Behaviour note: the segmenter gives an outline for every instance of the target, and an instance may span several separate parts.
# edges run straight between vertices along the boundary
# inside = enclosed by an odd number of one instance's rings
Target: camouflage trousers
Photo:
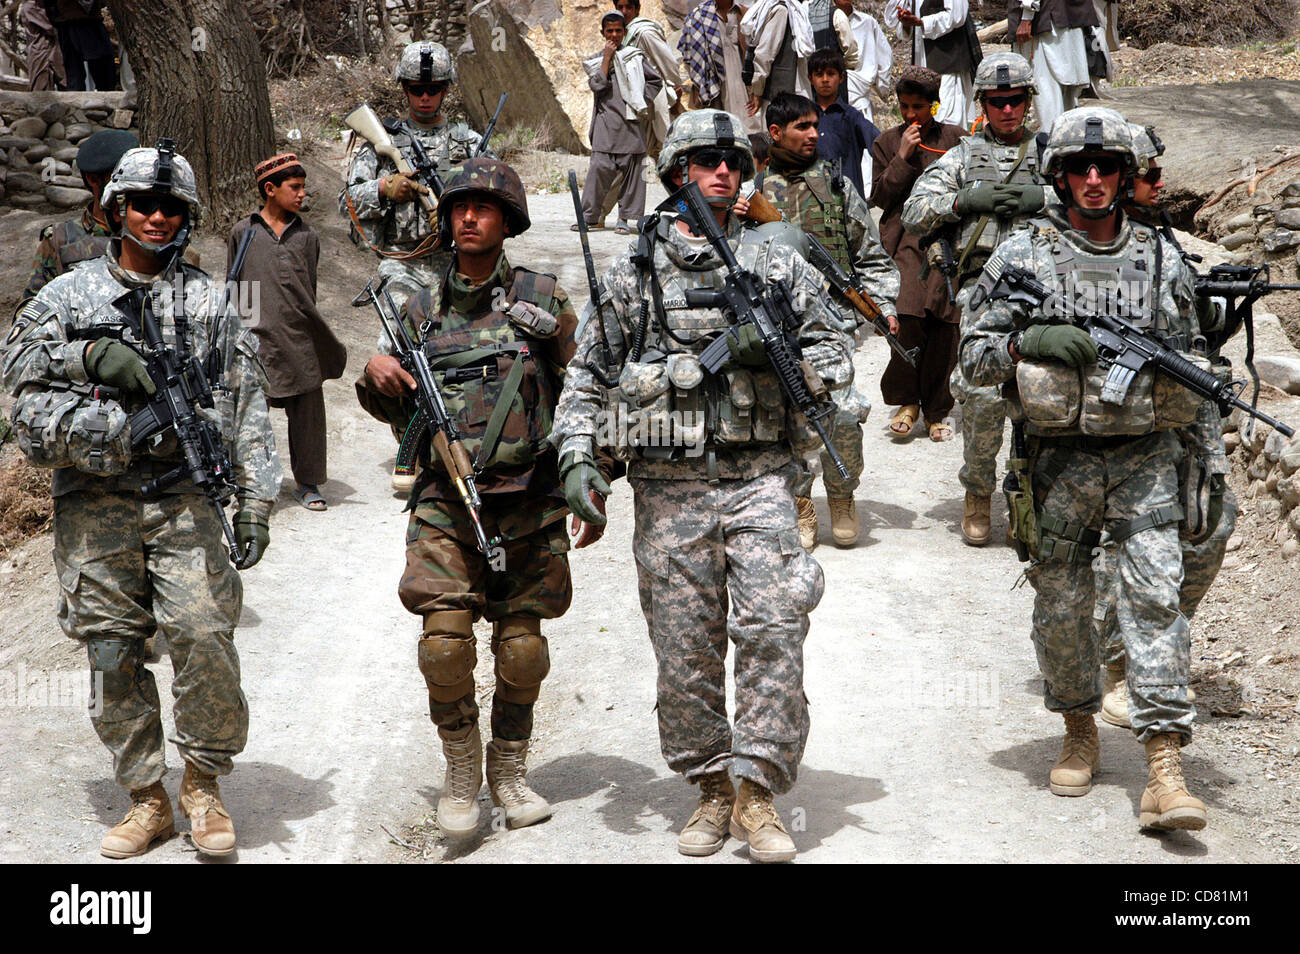
[[[751,480],[687,481],[632,479],[635,513],[634,554],[637,563],[639,593],[658,667],[657,708],[662,752],[670,768],[691,780],[729,768],[736,777],[749,779],[780,795],[794,786],[810,727],[803,685],[803,644],[809,628],[808,615],[821,599],[825,584],[820,565],[800,547],[792,488],[797,469],[793,463]],[[727,713],[725,665],[729,637],[736,647],[734,669],[736,692],[734,730]]]
[[[184,760],[207,774],[225,775],[233,770],[233,757],[244,749],[248,732],[248,713],[233,636],[242,608],[242,584],[227,555],[217,515],[205,497],[171,494],[151,501],[130,493],[68,493],[55,499],[54,558],[61,587],[57,616],[66,635],[87,643],[93,679],[103,673],[92,707],[92,726],[113,755],[116,781],[128,790],[148,787],[166,774],[159,699],[154,677],[144,663],[144,641],[156,631],[165,636],[172,660],[175,733],[172,737]]]
[[[996,461],[1003,443],[1006,417],[1006,404],[998,386],[976,387],[966,383],[959,364],[954,368],[950,380],[950,387],[954,398],[961,407],[961,428],[963,443],[963,464],[959,471],[959,479],[967,493],[981,497],[990,497],[996,489]]]
[[[493,622],[492,650],[497,663],[492,718],[493,735],[507,740],[530,738],[535,690],[549,669],[549,656],[539,621],[563,616],[571,603],[572,591],[567,554],[569,548],[563,509],[556,507],[558,519],[530,533],[515,536],[509,523],[523,504],[533,506],[554,501],[521,500],[522,494],[484,495],[483,522],[487,537],[507,537],[488,558],[479,551],[467,514],[458,502],[422,503],[408,524],[405,570],[398,589],[404,607],[423,618],[423,635],[418,645],[417,662],[427,681],[431,719],[442,728],[454,729],[479,719],[473,675],[478,656],[472,623],[481,617]],[[512,691],[522,678],[533,691]]]
[[[836,413],[829,431],[832,444],[849,471],[849,478],[841,478],[828,453],[823,449],[820,454],[821,470],[824,485],[828,498],[851,498],[859,484],[864,469],[862,424],[867,420],[871,408],[870,401],[851,385],[831,392],[830,396],[836,405]],[[794,491],[796,497],[811,497],[816,465],[805,459],[801,464]]]
[[[1172,732],[1189,739],[1194,712],[1186,697],[1190,669],[1190,641],[1187,621],[1179,608],[1183,559],[1176,522],[1139,531],[1115,545],[1113,590],[1117,623],[1128,660],[1129,717],[1134,732],[1142,743],[1157,733]],[[1099,532],[1176,502],[1181,444],[1173,432],[1160,432],[1131,440],[1074,438],[1043,439],[1034,466],[1034,489],[1040,515]],[[1093,622],[1096,595],[1095,551],[1086,546],[1076,559],[1035,560],[1026,573],[1036,592],[1032,636],[1045,685],[1045,707],[1056,712],[1094,713],[1100,710],[1100,638]],[[1069,540],[1044,533],[1043,547]]]

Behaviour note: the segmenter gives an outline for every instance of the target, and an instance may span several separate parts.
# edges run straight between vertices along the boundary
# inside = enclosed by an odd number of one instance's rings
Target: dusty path
[[[340,275],[324,302],[353,352],[347,378],[326,385],[332,433],[328,514],[308,513],[282,494],[267,558],[245,575],[246,611],[238,636],[252,717],[251,742],[223,789],[239,829],[241,861],[390,861],[417,858],[480,861],[678,861],[674,834],[692,809],[692,791],[667,772],[657,748],[652,659],[636,597],[629,490],[620,482],[610,502],[610,529],[599,546],[573,555],[576,597],[568,616],[550,627],[553,667],[539,704],[531,780],[556,806],[551,822],[515,833],[484,828],[483,838],[450,850],[428,826],[441,784],[442,765],[413,654],[417,623],[396,600],[405,519],[387,487],[392,438],[357,408],[349,384],[368,355],[373,323],[345,309],[368,266],[332,232],[321,281]],[[867,471],[858,494],[864,537],[855,550],[818,547],[828,584],[805,650],[813,729],[798,786],[778,803],[793,828],[802,861],[1275,861],[1286,856],[1260,844],[1257,828],[1278,820],[1242,760],[1220,750],[1211,731],[1188,754],[1188,773],[1211,809],[1211,827],[1199,836],[1145,837],[1136,832],[1136,808],[1145,774],[1141,751],[1129,734],[1103,727],[1104,772],[1087,798],[1063,800],[1047,793],[1046,774],[1059,748],[1060,720],[1043,710],[1028,630],[1031,591],[1011,588],[1020,568],[1007,548],[970,549],[958,537],[960,442],[893,444],[884,433],[886,410],[878,405],[866,427]],[[126,805],[83,710],[38,706],[0,709],[0,860],[94,862],[104,828],[118,821]],[[0,615],[0,672],[37,669],[81,672],[85,658],[57,631],[48,537],[32,541],[6,573]],[[513,260],[553,270],[579,301],[587,298],[576,238],[566,230],[572,205],[562,196],[530,197],[534,231],[507,246]],[[194,852],[183,836],[151,851],[148,862],[192,862]],[[875,383],[888,353],[875,339],[858,356],[859,373]],[[626,244],[610,232],[594,235],[598,259],[605,263]],[[708,864],[746,861],[734,841]],[[480,685],[489,685],[490,657],[481,640]],[[170,665],[154,666],[166,704]],[[180,778],[174,770],[166,781],[174,796]]]

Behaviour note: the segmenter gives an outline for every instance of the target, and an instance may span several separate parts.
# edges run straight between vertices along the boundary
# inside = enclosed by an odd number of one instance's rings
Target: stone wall
[[[1300,556],[1300,436],[1289,440],[1280,433],[1261,425],[1248,435],[1234,429],[1225,435],[1225,441],[1231,449],[1235,466],[1243,467],[1249,483],[1246,497],[1265,525],[1273,528],[1273,540],[1280,545],[1283,556],[1290,560]],[[1297,423],[1293,415],[1289,422]]]
[[[134,104],[128,93],[117,92],[0,92],[0,204],[28,209],[77,207],[91,199],[74,165],[80,141],[102,129],[134,129]]]

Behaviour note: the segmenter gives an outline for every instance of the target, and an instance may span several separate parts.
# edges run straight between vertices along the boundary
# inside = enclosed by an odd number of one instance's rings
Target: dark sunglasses
[[[1151,166],[1148,170],[1142,177],[1147,183],[1154,186],[1161,180],[1162,174],[1162,169],[1157,166]]]
[[[743,164],[743,153],[738,149],[705,148],[692,153],[689,158],[691,162],[705,168],[715,169],[724,162],[730,170],[736,170],[741,168]]]
[[[145,194],[131,196],[128,203],[133,210],[142,215],[149,217],[160,210],[165,217],[183,216],[187,208],[187,203],[180,199],[172,196]]]
[[[1027,100],[1027,94],[1023,93],[1020,93],[1007,96],[994,96],[990,95],[985,97],[985,103],[989,106],[995,109],[1014,108],[1024,104]]]
[[[1119,157],[1111,156],[1099,156],[1077,155],[1066,158],[1062,164],[1063,170],[1068,174],[1086,177],[1092,168],[1096,168],[1098,175],[1104,177],[1118,173],[1123,168],[1123,162]]]
[[[445,92],[448,88],[448,84],[444,82],[426,84],[416,83],[407,83],[405,87],[410,94],[417,96],[435,96]]]

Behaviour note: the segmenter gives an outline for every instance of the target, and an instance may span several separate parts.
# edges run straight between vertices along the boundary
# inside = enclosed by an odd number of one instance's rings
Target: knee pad
[[[494,646],[497,683],[496,692],[504,701],[520,704],[535,702],[540,692],[540,686],[549,671],[549,656],[546,638],[540,634],[540,621],[534,618],[510,617],[494,623]]]
[[[473,673],[476,662],[476,651],[472,628],[472,615],[467,611],[452,611],[427,614],[426,619],[425,634],[418,642],[418,665],[426,680],[430,696],[434,701],[448,703],[456,701],[473,692]],[[435,630],[433,626],[440,626],[442,631]]]
[[[127,694],[135,684],[143,660],[144,640],[136,639],[92,638],[86,641],[88,656],[93,678],[96,673],[102,675],[102,689],[106,698],[118,698]]]

